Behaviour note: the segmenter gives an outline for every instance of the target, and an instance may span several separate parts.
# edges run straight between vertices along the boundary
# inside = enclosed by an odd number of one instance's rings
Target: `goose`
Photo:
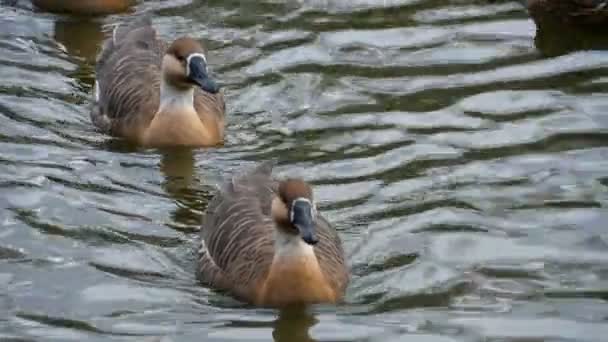
[[[198,256],[197,278],[205,285],[226,292],[243,301],[257,306],[279,308],[324,303],[337,303],[341,301],[350,278],[340,238],[327,220],[317,212],[311,187],[301,179],[291,179],[277,180],[271,176],[273,163],[265,162],[249,171],[232,177],[211,200],[204,216],[201,228]]]
[[[598,28],[605,27],[608,23],[608,0],[520,0],[527,7],[530,14],[538,26],[551,22],[558,22],[562,24],[571,24]]]
[[[195,147],[219,145],[223,143],[225,103],[219,87],[208,74],[206,53],[201,43],[189,37],[180,37],[169,45],[158,38],[149,17],[143,17],[126,26],[120,25],[114,29],[112,36],[106,40],[97,60],[95,90],[95,100],[92,106],[90,115],[93,122],[101,131],[146,147],[190,146]]]
[[[130,6],[135,2],[132,0],[33,0],[33,4],[40,9],[51,12],[64,13],[68,13],[84,15],[103,15],[123,12],[130,8]]]

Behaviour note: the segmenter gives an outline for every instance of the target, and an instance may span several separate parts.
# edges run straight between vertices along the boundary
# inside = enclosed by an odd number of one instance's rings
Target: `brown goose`
[[[127,10],[135,2],[132,0],[32,0],[35,6],[43,10],[51,12],[68,13],[86,15],[102,15],[123,12]]]
[[[197,276],[203,283],[227,292],[248,303],[266,307],[280,307],[321,303],[335,303],[342,300],[350,276],[345,262],[341,241],[337,233],[323,217],[317,213],[312,190],[308,184],[298,179],[276,180],[271,177],[272,164],[268,162],[260,165],[250,172],[232,178],[211,201],[207,209],[201,229],[201,241]]]
[[[608,0],[519,0],[524,2],[535,22],[540,26],[549,21],[564,24],[570,24],[599,27],[608,25]]]
[[[111,37],[107,39],[97,60],[95,91],[95,100],[91,112],[91,117],[94,124],[103,131],[109,134],[125,138],[140,145],[152,147],[173,146],[210,146],[222,144],[224,136],[224,118],[225,106],[223,96],[215,82],[208,76],[206,55],[202,45],[192,38],[184,37],[177,39],[169,46],[157,37],[156,32],[152,26],[149,17],[143,17],[126,26],[118,26]]]

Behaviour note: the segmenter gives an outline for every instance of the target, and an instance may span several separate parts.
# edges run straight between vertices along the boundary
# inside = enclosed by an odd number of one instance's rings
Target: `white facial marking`
[[[316,211],[315,203],[310,201],[308,198],[301,197],[297,197],[293,202],[293,204],[297,203],[298,202],[303,202],[308,203],[311,209],[311,211],[310,213],[312,218],[314,219]],[[294,218],[294,214],[293,210],[290,210],[290,221],[293,222]]]
[[[192,53],[187,57],[186,64],[187,73],[185,74],[188,76],[190,76],[190,64],[191,58],[196,57],[201,57],[204,61],[206,65],[207,62],[206,57],[204,54],[200,53]]]

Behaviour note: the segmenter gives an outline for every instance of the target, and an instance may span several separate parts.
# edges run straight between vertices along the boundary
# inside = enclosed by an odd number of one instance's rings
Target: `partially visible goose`
[[[207,209],[201,229],[201,240],[197,277],[205,284],[230,293],[239,299],[255,305],[267,307],[280,307],[321,303],[335,303],[342,300],[349,278],[349,273],[344,258],[343,248],[338,234],[322,216],[317,213],[311,187],[302,180],[296,179],[277,180],[271,177],[272,164],[267,162],[260,165],[251,171],[232,178],[211,201]]]
[[[35,6],[43,10],[51,12],[68,13],[84,15],[102,15],[123,12],[127,10],[135,2],[132,0],[32,0]]]
[[[208,74],[205,51],[199,42],[189,37],[178,38],[170,45],[157,38],[156,32],[152,26],[149,17],[143,17],[126,26],[118,26],[111,37],[107,39],[97,60],[95,92],[96,100],[91,111],[91,118],[95,125],[103,131],[112,135],[122,137],[141,145],[151,147],[174,146],[214,146],[222,143],[224,136],[224,118],[225,106],[223,96],[218,87]]]
[[[539,26],[548,21],[557,21],[563,24],[569,24],[589,26],[593,26],[597,28],[608,26],[608,0],[521,0],[528,9],[533,19]]]

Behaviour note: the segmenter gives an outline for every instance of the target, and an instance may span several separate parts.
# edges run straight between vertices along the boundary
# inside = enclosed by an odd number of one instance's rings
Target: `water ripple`
[[[134,7],[135,12],[152,11],[154,24],[167,39],[188,33],[207,42],[211,71],[226,90],[228,114],[226,146],[218,149],[144,150],[104,136],[92,127],[88,115],[96,54],[103,38],[126,14],[93,19],[49,14],[34,9],[28,0],[0,3],[0,244],[0,341],[200,341],[202,336],[211,341],[441,341],[603,341],[606,331],[608,236],[605,232],[608,198],[606,93],[608,53],[577,35],[583,49],[567,42],[569,31],[554,33],[538,30],[518,1],[434,0],[315,0],[243,2],[235,1],[144,1]],[[312,182],[319,207],[339,230],[353,273],[345,304],[293,313],[251,308],[198,284],[194,276],[196,236],[205,207],[222,179],[260,160],[278,159],[277,175],[302,177]]]

